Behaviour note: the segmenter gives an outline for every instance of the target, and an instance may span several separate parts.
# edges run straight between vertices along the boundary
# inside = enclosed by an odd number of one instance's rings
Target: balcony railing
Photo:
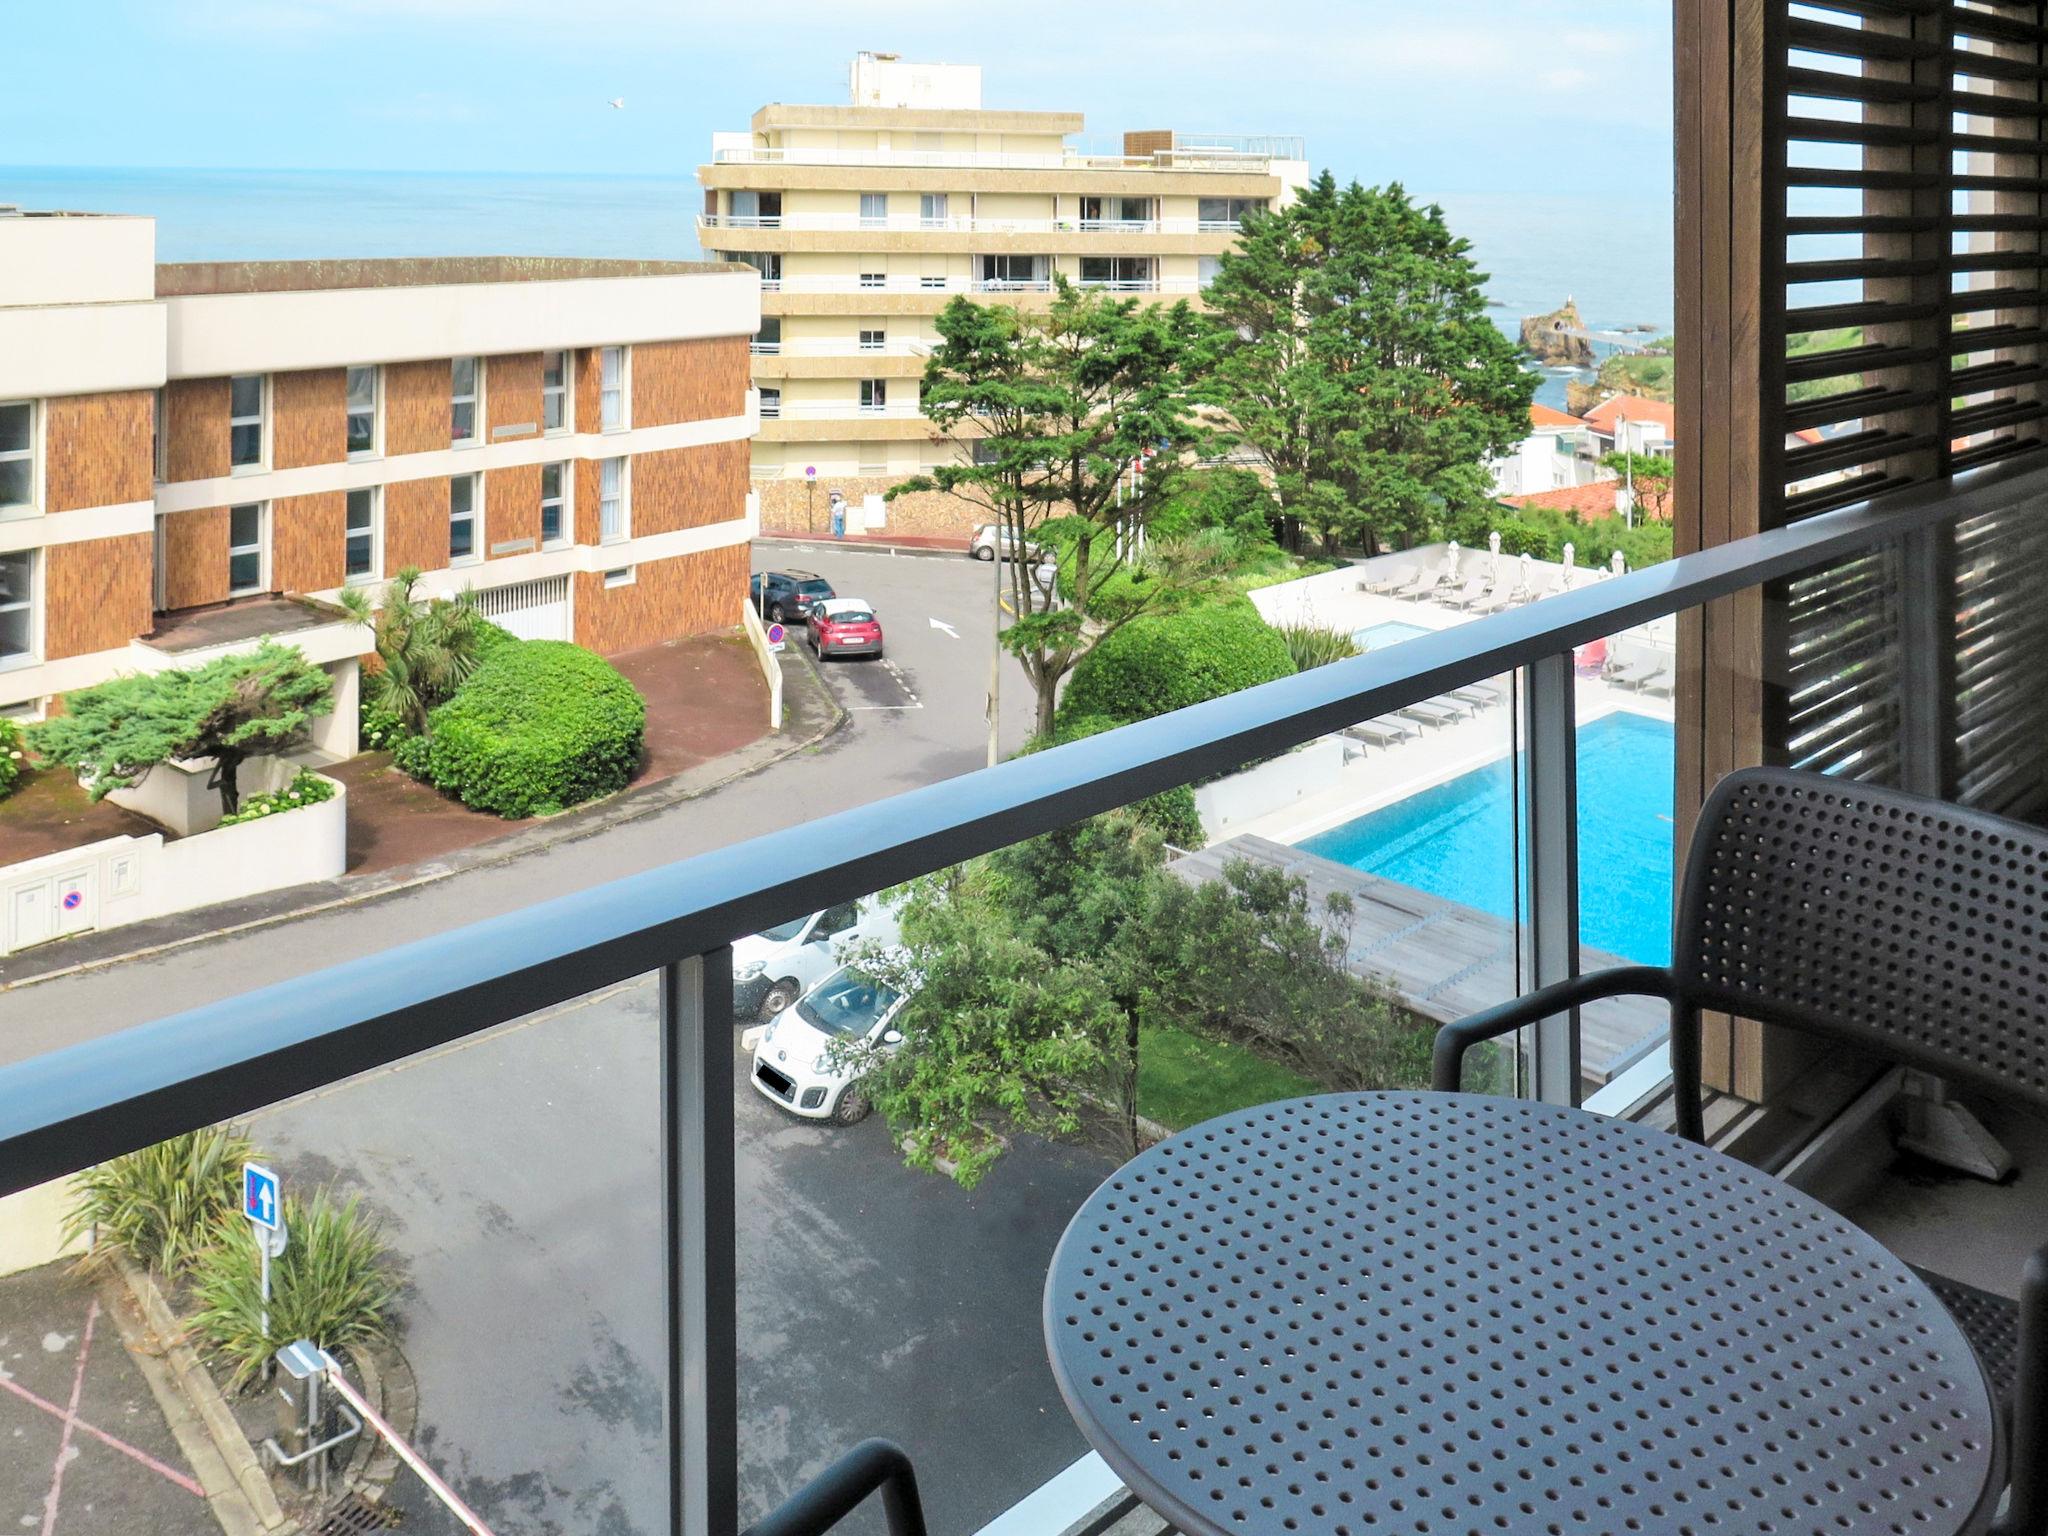
[[[759,356],[807,357],[921,357],[929,355],[935,343],[913,339],[891,338],[878,345],[833,338],[804,338],[770,342],[756,340],[750,343],[750,353]]]
[[[864,405],[857,400],[790,400],[785,398],[776,411],[762,410],[763,419],[881,419],[906,420],[918,418],[921,414],[916,402],[892,402],[877,406]]]
[[[668,1353],[662,1425],[672,1528],[689,1536],[729,1536],[740,1520],[732,948],[738,939],[1182,785],[1233,772],[1351,726],[1511,672],[1526,732],[1517,774],[1529,817],[1526,988],[1574,969],[1578,947],[1574,664],[1576,648],[1749,589],[1916,547],[1961,522],[1983,525],[2048,493],[2048,471],[1991,466],[1949,484],[1912,489],[1410,639],[1361,656],[576,892],[0,1068],[0,1194],[23,1190],[194,1128],[217,1124],[652,973],[658,978],[657,1033],[662,1195],[634,1199],[631,1213],[661,1227]],[[1560,1017],[1535,1029],[1526,1083],[1543,1097],[1577,1098],[1574,1021]],[[1911,616],[1944,596],[1932,586],[1885,611],[1909,616],[1894,635],[1910,676],[1939,630],[1911,628]],[[1896,723],[1903,758],[1922,734],[1944,741],[1935,703],[1910,688]],[[1101,1466],[1084,1461],[1056,1482],[1085,1512],[1105,1497]],[[1033,1530],[1059,1531],[1053,1501],[1038,1500]],[[610,1208],[586,1211],[593,1225],[625,1221],[621,1193]],[[1859,631],[1864,657],[1878,639]]]
[[[1225,148],[1191,147],[1138,156],[1088,154],[1071,151],[1032,154],[996,152],[927,150],[874,150],[738,146],[716,148],[713,159],[719,164],[783,164],[830,166],[1072,171],[1085,172],[1160,171],[1248,174],[1271,174],[1275,156],[1261,152],[1243,152]]]
[[[879,293],[1049,293],[1054,287],[1053,279],[984,279],[959,276],[935,277],[818,275],[762,279],[763,293],[814,294]],[[1069,278],[1078,287],[1122,292],[1192,294],[1200,292],[1203,285],[1196,277],[1164,277],[1160,278],[1113,280]]]
[[[1039,234],[1060,233],[1152,235],[1236,234],[1240,225],[1234,220],[1206,220],[1180,217],[1131,220],[1060,218],[987,218],[964,216],[937,218],[899,217],[871,217],[854,214],[791,214],[762,216],[699,214],[700,229],[835,232]]]

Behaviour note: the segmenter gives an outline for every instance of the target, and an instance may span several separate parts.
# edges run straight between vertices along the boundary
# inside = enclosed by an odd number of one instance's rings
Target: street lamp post
[[[987,698],[988,734],[987,743],[987,767],[994,768],[999,761],[1001,620],[1002,606],[1003,573],[1006,562],[1004,546],[1008,538],[1008,524],[999,522],[994,533],[995,557],[991,562],[994,574],[991,657]]]

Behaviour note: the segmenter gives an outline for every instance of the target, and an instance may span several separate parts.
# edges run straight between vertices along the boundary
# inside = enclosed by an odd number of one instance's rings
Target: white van
[[[843,952],[864,941],[893,942],[899,932],[893,911],[877,897],[869,897],[795,919],[736,942],[733,947],[734,1017],[772,1020],[837,967]]]

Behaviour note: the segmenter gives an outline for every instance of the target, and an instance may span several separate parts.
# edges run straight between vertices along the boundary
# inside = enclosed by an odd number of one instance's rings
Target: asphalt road
[[[887,659],[832,661],[824,667],[828,685],[851,714],[847,724],[819,748],[660,814],[526,856],[511,868],[478,868],[341,909],[0,992],[0,1060],[19,1059],[355,957],[376,954],[437,932],[980,768],[986,761],[985,702],[993,600],[992,568],[963,556],[897,555],[873,550],[792,548],[765,540],[754,549],[757,569],[798,566],[823,573],[843,595],[868,598],[885,623]],[[1028,736],[1031,716],[1029,687],[1013,659],[1005,658],[1002,743],[1010,752]]]
[[[419,1376],[423,1449],[500,1536],[656,1536],[665,1523],[662,1437],[663,1321],[654,991],[642,982],[263,1112],[252,1128],[291,1184],[327,1180],[364,1192],[407,1272],[405,1349]],[[1040,1289],[1052,1249],[1070,1214],[1108,1171],[1108,1160],[1071,1147],[1021,1142],[973,1194],[903,1167],[878,1118],[847,1130],[815,1126],[783,1113],[746,1085],[742,1060],[735,1075],[738,1177],[741,1445],[745,1518],[757,1516],[856,1441],[880,1433],[913,1454],[934,1532],[971,1532],[1085,1452],[1048,1376],[1039,1322]],[[395,1491],[410,1531],[459,1536],[459,1528],[402,1472]],[[863,1518],[844,1529],[867,1536],[881,1525]]]

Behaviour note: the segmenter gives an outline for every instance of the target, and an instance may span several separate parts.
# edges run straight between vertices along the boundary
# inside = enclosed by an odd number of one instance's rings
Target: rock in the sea
[[[1521,329],[1521,343],[1540,361],[1546,365],[1589,369],[1595,362],[1594,348],[1584,333],[1586,328],[1574,300],[1569,297],[1563,307],[1551,313],[1523,318]]]

